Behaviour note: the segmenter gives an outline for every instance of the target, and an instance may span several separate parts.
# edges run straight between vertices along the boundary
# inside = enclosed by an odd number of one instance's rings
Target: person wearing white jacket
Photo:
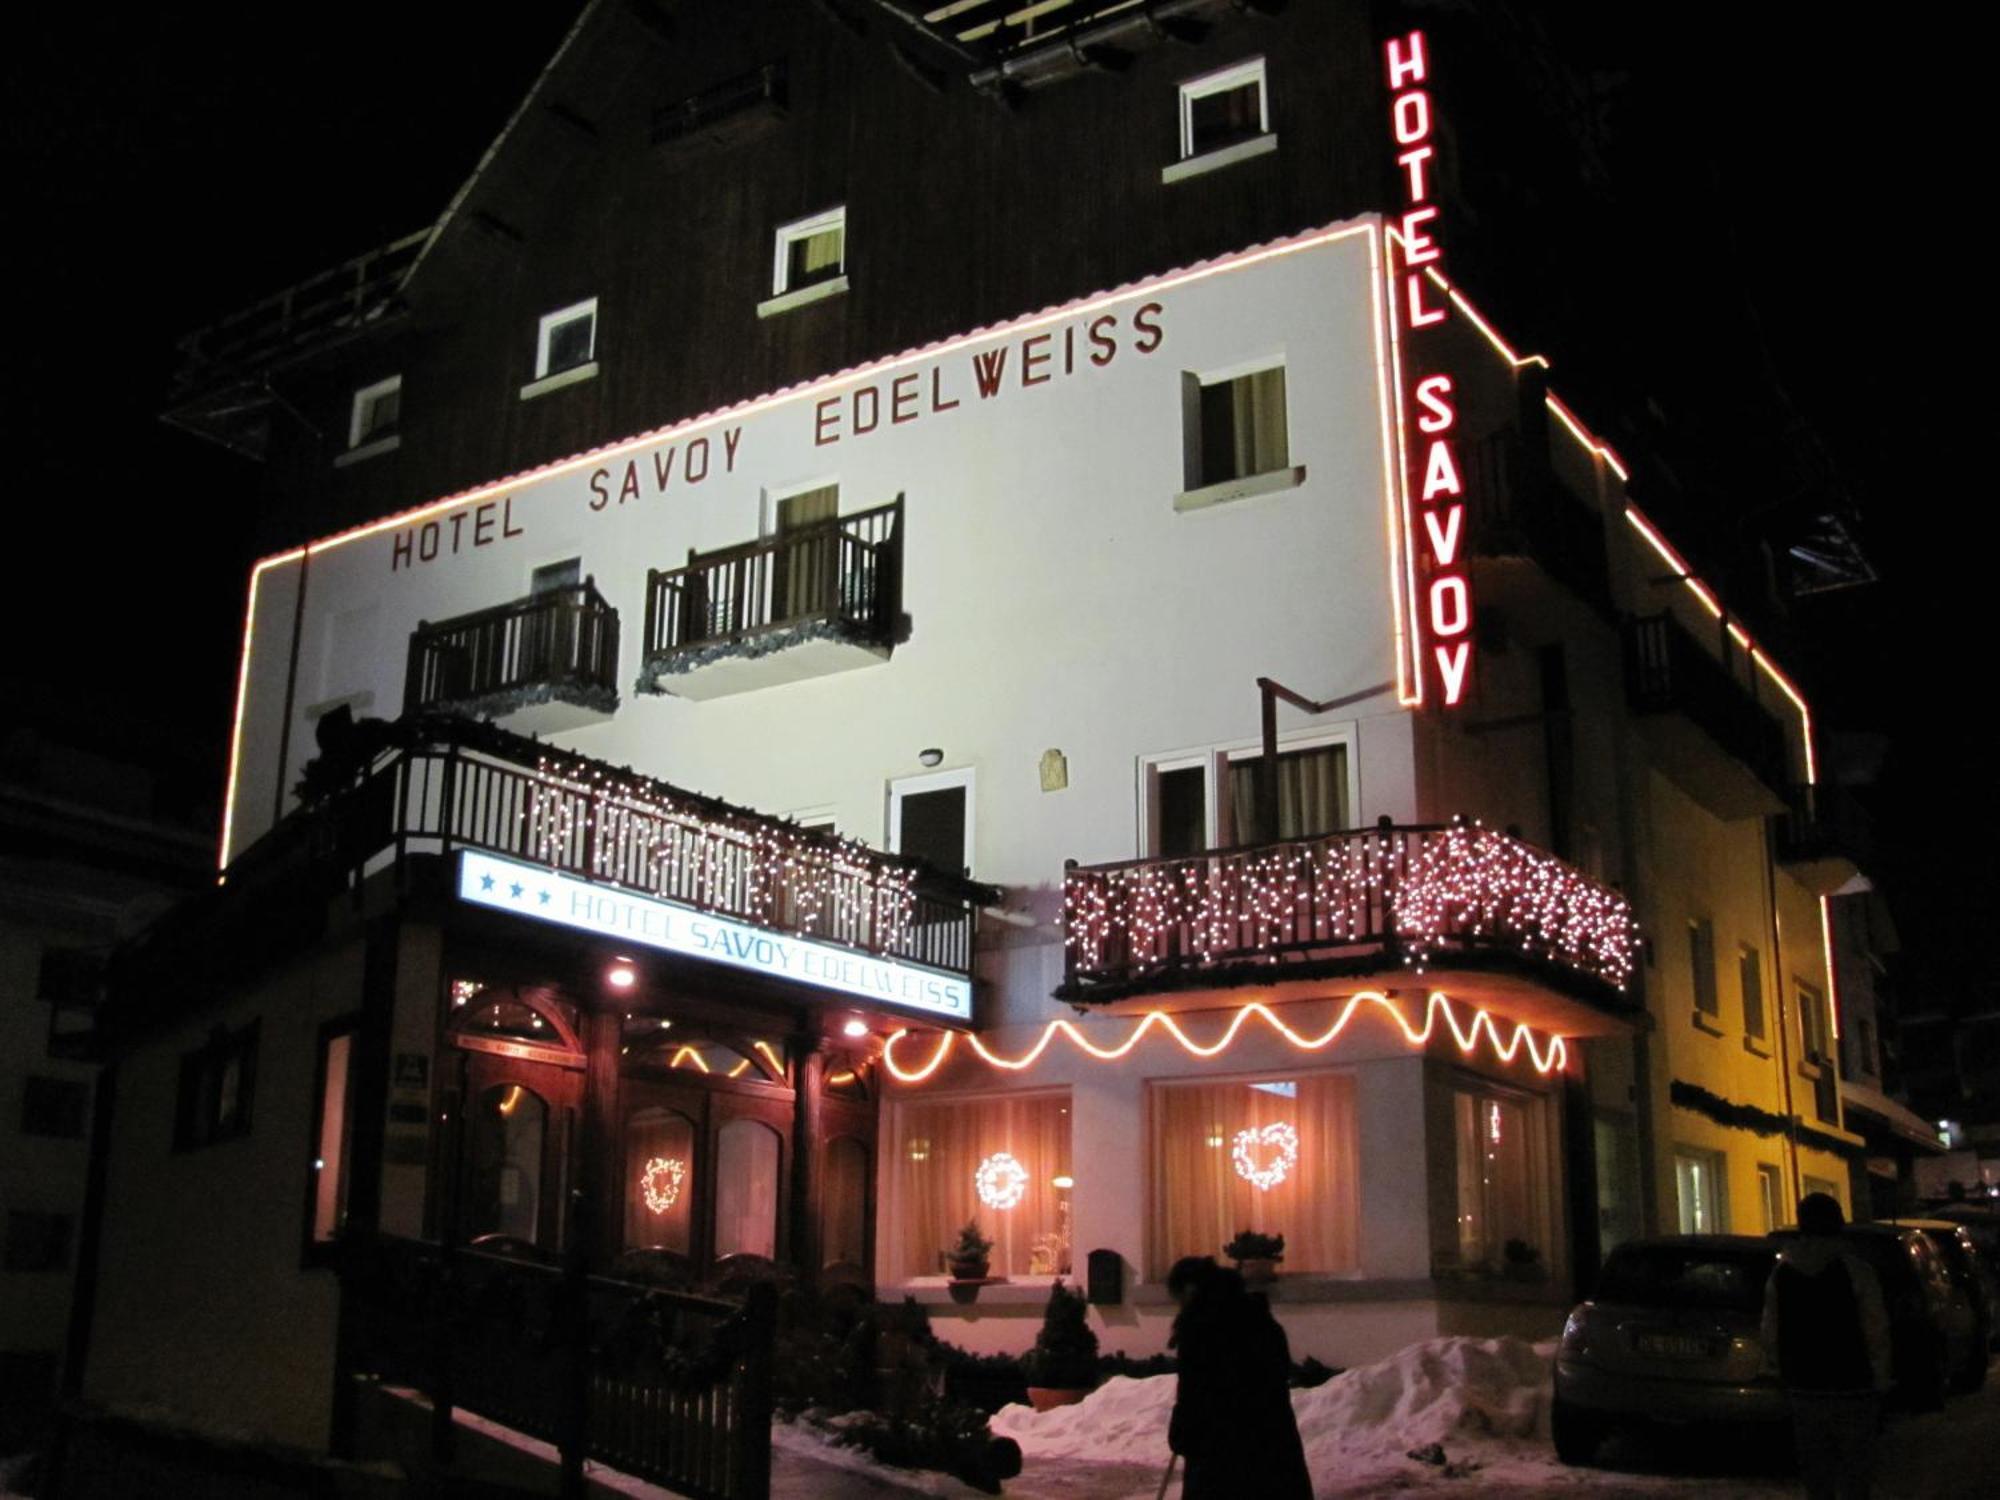
[[[1781,1253],[1766,1288],[1762,1320],[1764,1358],[1777,1369],[1791,1411],[1801,1470],[1809,1500],[1869,1500],[1883,1397],[1893,1379],[1890,1324],[1880,1284],[1872,1268],[1843,1243],[1844,1215],[1836,1198],[1812,1192],[1798,1206],[1798,1235]]]

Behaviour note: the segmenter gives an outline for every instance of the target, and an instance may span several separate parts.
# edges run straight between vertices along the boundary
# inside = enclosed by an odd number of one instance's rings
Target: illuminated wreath
[[[686,1173],[685,1165],[680,1159],[654,1158],[648,1161],[641,1175],[640,1184],[647,1207],[653,1213],[662,1214],[673,1208],[679,1197]]]
[[[1018,1205],[1024,1198],[1030,1178],[1025,1167],[1010,1153],[1000,1152],[986,1157],[975,1171],[975,1188],[981,1204],[996,1210],[1008,1210]]]
[[[1233,1138],[1232,1161],[1237,1174],[1260,1190],[1267,1190],[1283,1182],[1297,1163],[1299,1148],[1298,1132],[1290,1123],[1277,1122],[1261,1127],[1251,1127],[1238,1131]],[[1267,1162],[1260,1162],[1258,1147],[1275,1147],[1276,1155]]]

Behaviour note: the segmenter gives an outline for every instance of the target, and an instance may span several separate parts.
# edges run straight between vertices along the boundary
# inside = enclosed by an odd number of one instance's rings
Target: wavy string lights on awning
[[[1483,1030],[1500,1062],[1511,1063],[1524,1049],[1537,1073],[1546,1075],[1566,1067],[1568,1049],[1562,1036],[1549,1036],[1544,1045],[1525,1023],[1515,1023],[1507,1036],[1486,1009],[1459,1005],[1435,990],[1427,996],[1421,1027],[1411,1021],[1399,999],[1385,992],[1365,991],[1349,996],[1332,1022],[1316,1037],[1299,1032],[1261,1001],[1237,1008],[1217,1041],[1205,1044],[1194,1040],[1168,1012],[1146,1012],[1122,1041],[1111,1047],[1098,1046],[1068,1019],[1051,1020],[1028,1050],[1010,1059],[992,1050],[977,1034],[965,1033],[964,1040],[989,1067],[1016,1072],[1034,1066],[1059,1033],[1084,1053],[1099,1061],[1117,1061],[1128,1055],[1153,1028],[1163,1029],[1193,1057],[1208,1059],[1225,1052],[1251,1017],[1260,1017],[1299,1051],[1320,1051],[1338,1039],[1365,1003],[1386,1011],[1414,1049],[1426,1046],[1436,1031],[1439,1017],[1462,1053],[1469,1056],[1478,1048]],[[883,1064],[894,1078],[909,1085],[926,1081],[943,1065],[960,1034],[942,1032],[929,1059],[917,1067],[904,1067],[896,1058],[897,1045],[910,1034],[907,1028],[890,1035],[883,1049]],[[1461,1023],[1460,1009],[1471,1009],[1471,1022]]]

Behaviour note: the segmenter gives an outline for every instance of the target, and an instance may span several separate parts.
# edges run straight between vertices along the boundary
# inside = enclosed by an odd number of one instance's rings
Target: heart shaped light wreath
[[[1262,1127],[1249,1127],[1237,1132],[1233,1138],[1232,1161],[1236,1173],[1261,1191],[1267,1191],[1285,1180],[1297,1163],[1299,1151],[1298,1133],[1290,1123],[1276,1122]],[[1276,1155],[1266,1163],[1260,1162],[1258,1152],[1260,1147],[1275,1147]]]
[[[678,1159],[657,1157],[648,1161],[641,1175],[640,1185],[647,1208],[655,1214],[663,1214],[672,1209],[679,1198],[686,1173],[685,1163]]]

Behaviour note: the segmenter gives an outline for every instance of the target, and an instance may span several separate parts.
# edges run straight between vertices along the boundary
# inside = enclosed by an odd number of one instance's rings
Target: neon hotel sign
[[[1465,492],[1456,452],[1457,409],[1454,382],[1447,373],[1419,374],[1414,359],[1407,371],[1398,357],[1399,399],[1405,412],[1414,407],[1417,442],[1402,451],[1402,520],[1420,578],[1413,578],[1410,622],[1416,670],[1409,697],[1421,703],[1432,686],[1445,706],[1463,701],[1471,670],[1473,607],[1466,558]],[[1391,102],[1391,125],[1404,204],[1393,235],[1401,244],[1401,286],[1391,285],[1392,312],[1412,334],[1445,323],[1449,305],[1437,299],[1427,268],[1441,258],[1432,226],[1440,211],[1435,201],[1434,115],[1430,96],[1427,37],[1419,30],[1386,43],[1386,73]],[[1411,497],[1415,491],[1415,535],[1412,539]]]
[[[572,879],[543,868],[473,851],[461,853],[457,895],[466,902],[678,955],[702,959],[774,977],[787,978],[859,999],[969,1022],[972,997],[970,981],[841,947],[757,928],[647,896]]]

